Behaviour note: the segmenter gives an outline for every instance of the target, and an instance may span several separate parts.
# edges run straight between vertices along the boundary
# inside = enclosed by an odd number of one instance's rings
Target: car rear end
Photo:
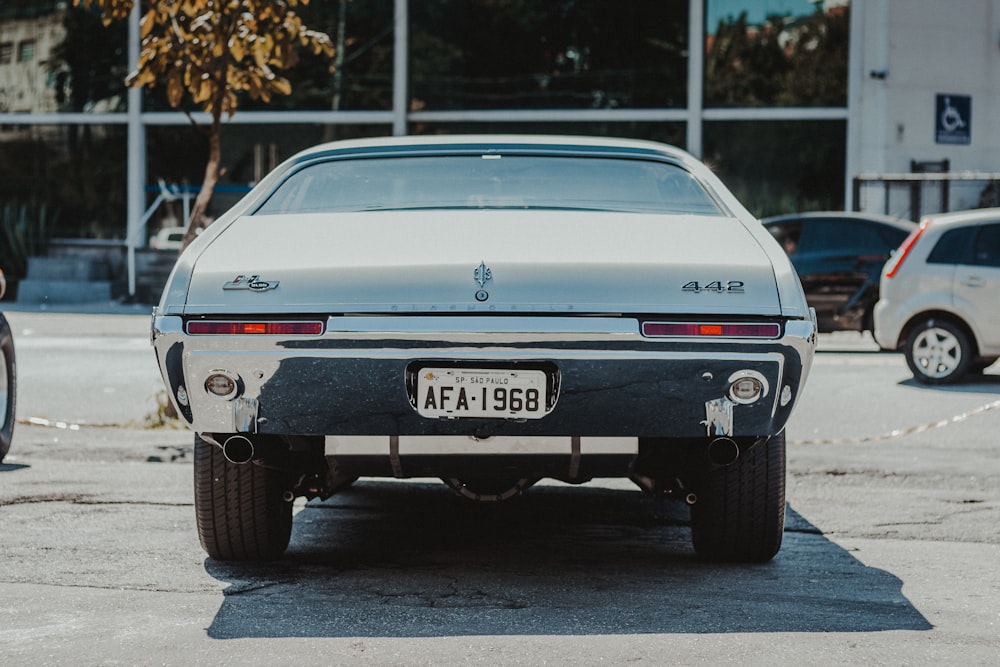
[[[876,341],[885,349],[901,349],[916,379],[921,383],[940,384],[958,381],[970,370],[982,369],[992,364],[1000,353],[1000,321],[995,316],[996,291],[1000,288],[1000,209],[982,209],[930,216],[911,234],[884,268],[880,296],[874,311]]]
[[[732,397],[737,379],[753,378],[761,395],[735,402],[720,435],[752,437],[781,431],[808,366],[812,321],[783,312],[770,259],[755,237],[734,218],[551,212],[511,215],[497,210],[456,212],[343,214],[338,220],[317,214],[283,219],[284,233],[265,245],[252,243],[276,220],[254,215],[227,229],[199,258],[182,312],[157,317],[157,346],[172,395],[187,397],[181,409],[195,431],[226,437],[238,433],[336,437],[332,444],[344,453],[348,437],[362,437],[350,447],[372,446],[387,457],[389,437],[497,437],[708,437],[711,403]],[[690,262],[706,239],[718,239],[711,257]],[[531,378],[532,384],[509,398],[502,387]],[[448,239],[447,252],[438,247],[440,238]],[[469,440],[470,451],[486,448]],[[700,234],[684,233],[697,224]]]
[[[722,504],[698,523],[704,552],[763,561],[776,552],[784,508],[784,428],[808,373],[815,345],[815,323],[787,258],[771,237],[705,169],[678,156],[642,153],[639,165],[664,160],[713,194],[678,211],[634,210],[635,196],[613,192],[597,178],[587,192],[605,192],[587,205],[523,204],[500,192],[454,201],[386,208],[389,191],[347,210],[334,210],[349,194],[317,210],[300,204],[328,193],[306,177],[288,193],[250,195],[249,204],[216,223],[182,255],[153,319],[153,339],[170,396],[212,462],[200,480],[208,495],[203,538],[230,515],[217,507],[213,479],[238,463],[298,473],[285,491],[288,495],[325,496],[358,476],[440,476],[465,496],[485,501],[505,498],[544,476],[577,483],[596,477],[629,477],[654,495],[698,498],[681,480],[745,459],[758,462],[751,478],[770,479],[765,541],[757,541],[763,519],[748,519],[747,548],[736,549],[717,529]],[[562,143],[555,147],[469,149],[469,170],[491,169],[504,159],[517,174],[532,170],[508,155],[584,154],[605,168],[605,145],[579,150]],[[257,557],[243,549],[205,545],[213,554]],[[363,183],[373,177],[375,162],[363,165]],[[750,494],[735,483],[728,493]]]

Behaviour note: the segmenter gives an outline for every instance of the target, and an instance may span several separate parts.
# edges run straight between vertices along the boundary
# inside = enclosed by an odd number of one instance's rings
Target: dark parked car
[[[790,214],[766,218],[761,221],[788,254],[799,276],[809,304],[816,310],[820,331],[855,330],[872,330],[872,309],[878,298],[881,269],[891,254],[916,227],[916,223],[887,216],[844,212],[813,212]]]

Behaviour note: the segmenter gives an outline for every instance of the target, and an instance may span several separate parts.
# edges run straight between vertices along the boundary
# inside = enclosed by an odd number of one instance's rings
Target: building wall
[[[858,103],[852,111],[853,131],[857,133],[858,158],[856,165],[857,172],[910,172],[911,161],[950,161],[951,171],[1000,171],[1000,0],[868,0],[855,3],[855,10],[862,14],[855,24],[861,32],[851,37],[860,38],[861,50]],[[971,141],[967,145],[940,143],[936,140],[936,96],[940,94],[971,97]]]

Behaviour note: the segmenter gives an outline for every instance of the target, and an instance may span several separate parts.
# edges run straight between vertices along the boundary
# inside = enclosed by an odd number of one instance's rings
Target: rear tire
[[[957,382],[965,375],[973,361],[973,349],[968,335],[958,326],[947,320],[929,319],[915,326],[907,336],[904,349],[907,364],[913,375],[915,380],[923,384],[948,384]]]
[[[0,463],[5,458],[10,448],[15,421],[16,378],[15,359],[13,343],[10,327],[4,316],[0,313]]]
[[[692,540],[696,553],[705,560],[735,562],[765,562],[771,560],[779,550],[782,542],[785,514],[785,435],[783,431],[745,452],[729,466],[708,468],[695,504],[691,508]]]
[[[285,501],[282,494],[292,486],[286,474],[252,463],[234,464],[225,459],[221,448],[195,435],[194,456],[196,522],[200,541],[207,554],[217,560],[271,560],[280,557],[286,549],[290,539],[292,520],[292,503]]]

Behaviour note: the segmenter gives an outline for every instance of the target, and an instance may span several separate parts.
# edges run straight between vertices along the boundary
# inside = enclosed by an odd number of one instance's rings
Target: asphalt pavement
[[[506,665],[691,664],[996,664],[1000,645],[1000,367],[954,387],[926,388],[913,382],[900,355],[877,351],[869,337],[852,334],[823,335],[807,389],[789,426],[787,523],[782,550],[773,562],[751,567],[702,563],[691,550],[686,506],[650,501],[624,480],[598,480],[578,487],[546,482],[508,504],[476,505],[464,502],[435,480],[365,480],[323,502],[298,500],[290,550],[282,561],[250,565],[216,563],[201,552],[194,527],[190,433],[157,416],[158,377],[148,342],[148,313],[94,311],[89,313],[9,311],[18,355],[20,417],[11,454],[0,468],[0,656],[13,665],[254,664],[436,665],[441,663]]]

